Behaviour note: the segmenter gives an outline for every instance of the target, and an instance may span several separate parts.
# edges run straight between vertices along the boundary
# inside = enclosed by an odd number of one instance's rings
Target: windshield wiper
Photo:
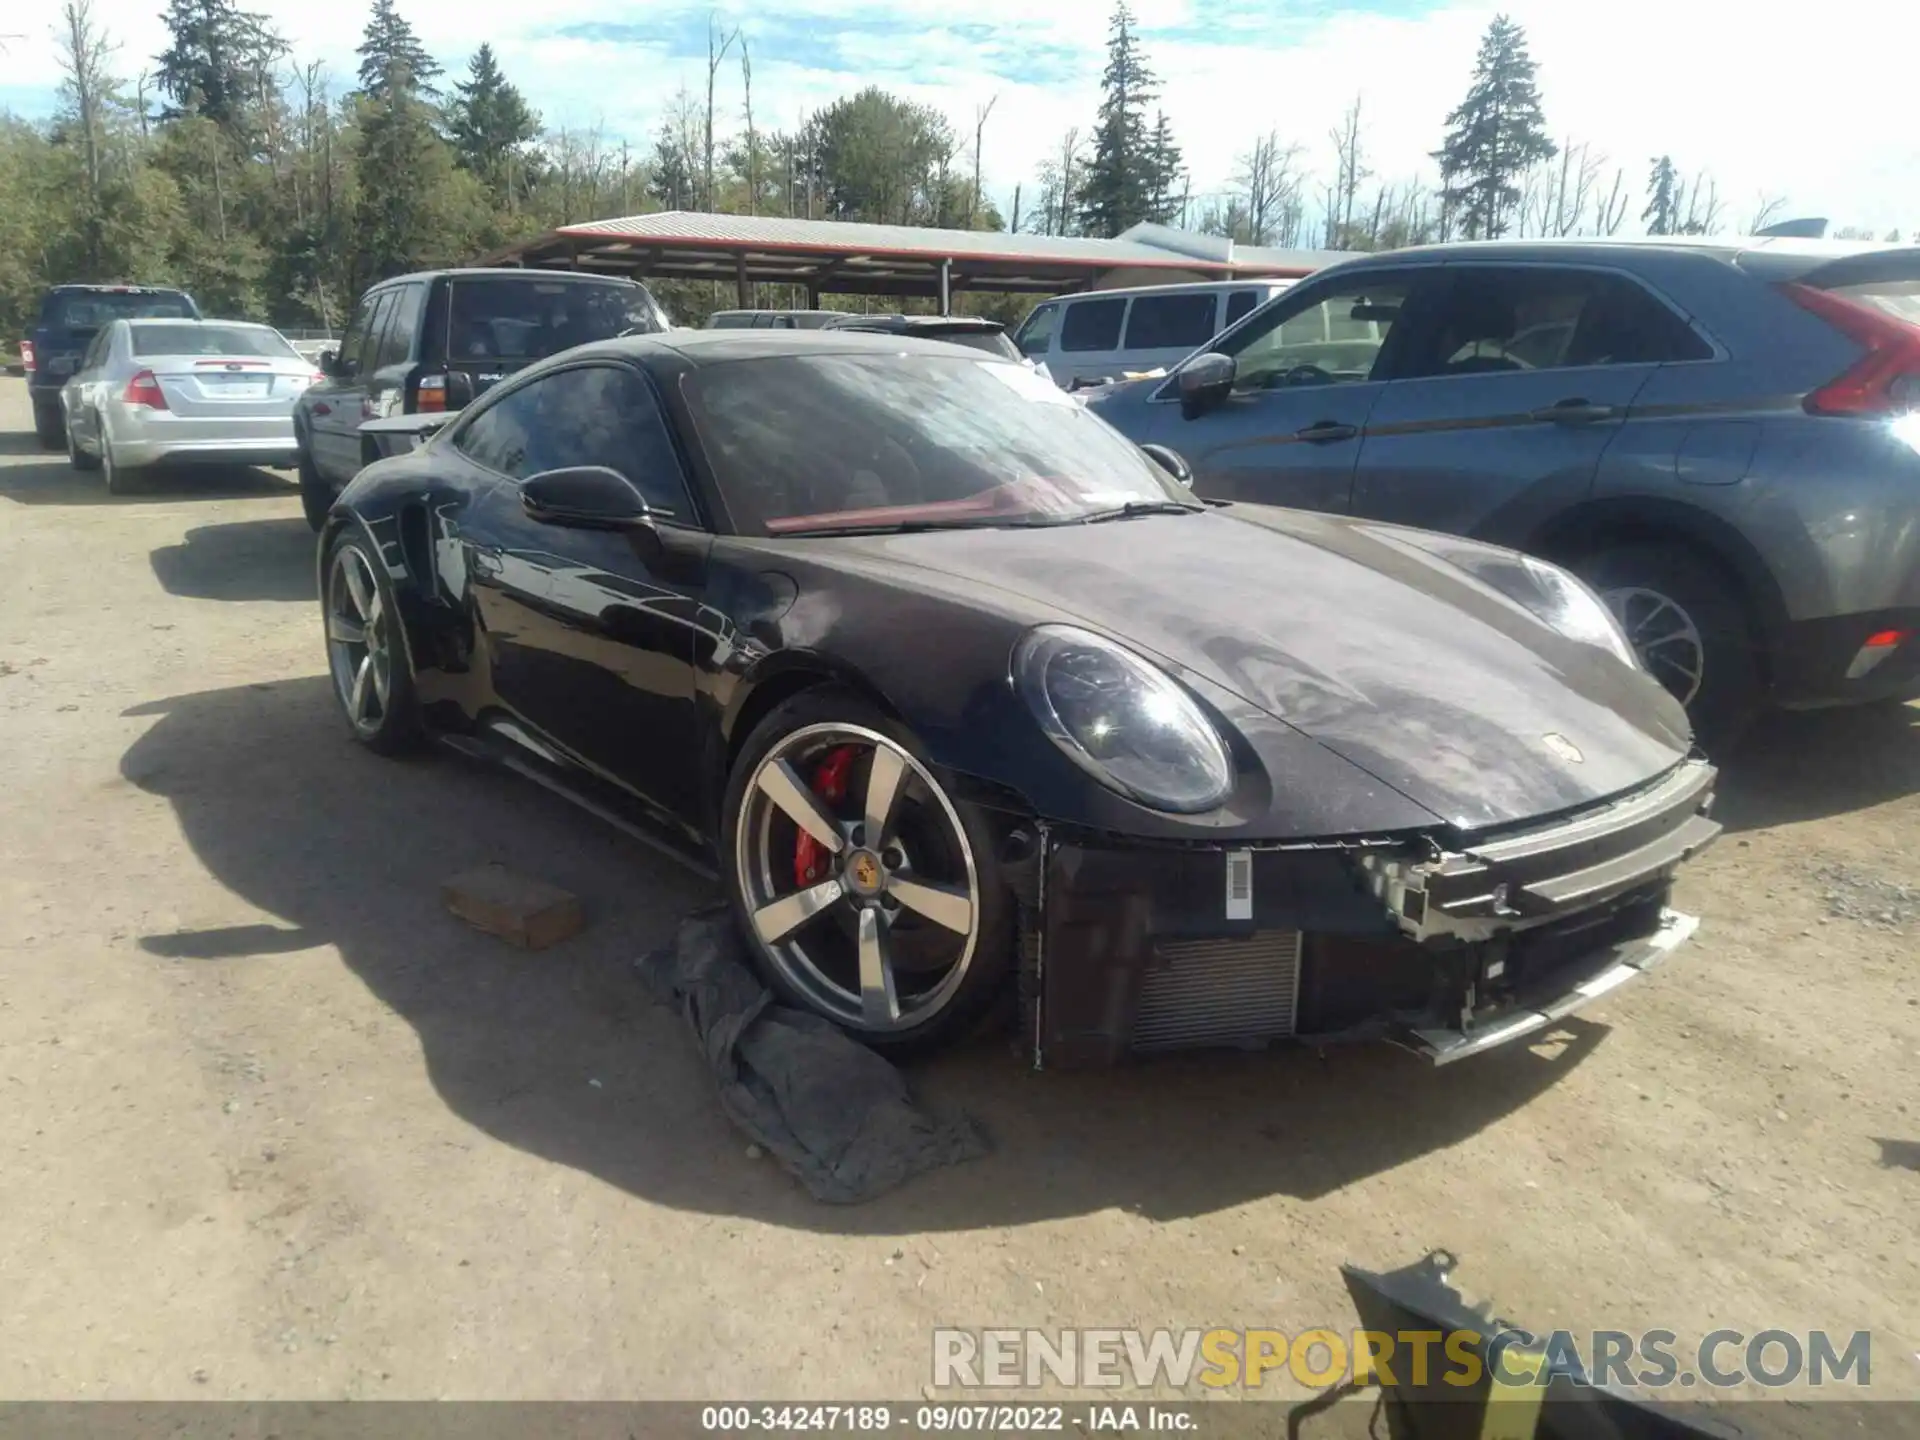
[[[1110,509],[1093,512],[1081,518],[1081,523],[1093,524],[1153,515],[1198,513],[1207,508],[1201,504],[1190,504],[1169,500],[1131,501]]]
[[[1036,517],[1031,518],[961,519],[908,521],[867,525],[837,525],[773,532],[769,538],[811,538],[815,537],[888,535],[989,528],[1042,528],[1066,522]]]

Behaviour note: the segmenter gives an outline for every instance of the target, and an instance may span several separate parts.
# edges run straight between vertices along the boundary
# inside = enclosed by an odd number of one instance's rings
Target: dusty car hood
[[[1227,511],[1037,529],[970,530],[838,540],[850,562],[931,571],[1027,601],[1110,634],[1174,668],[1199,674],[1303,733],[1442,818],[1463,828],[1491,826],[1558,812],[1636,787],[1683,759],[1691,743],[1683,711],[1658,684],[1595,647],[1568,641],[1468,575],[1407,542],[1408,532],[1304,512],[1238,505]]]

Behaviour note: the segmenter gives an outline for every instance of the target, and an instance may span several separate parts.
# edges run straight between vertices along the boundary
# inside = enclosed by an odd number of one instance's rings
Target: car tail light
[[[1845,676],[1850,680],[1862,678],[1890,656],[1912,636],[1912,632],[1904,629],[1884,629],[1869,636],[1852,659]]]
[[[1835,379],[1806,397],[1805,406],[1812,413],[1834,415],[1885,415],[1920,408],[1920,329],[1868,303],[1799,283],[1789,283],[1780,287],[1792,300],[1868,350],[1866,354]]]
[[[142,370],[130,378],[121,397],[124,404],[141,406],[158,410],[169,409],[167,401],[158,380],[151,370]]]
[[[445,374],[422,375],[418,383],[416,394],[416,410],[421,413],[444,412],[446,408],[447,388]]]
[[[35,373],[37,367],[33,342],[29,340],[22,340],[20,344],[20,352],[24,370],[29,374]]]

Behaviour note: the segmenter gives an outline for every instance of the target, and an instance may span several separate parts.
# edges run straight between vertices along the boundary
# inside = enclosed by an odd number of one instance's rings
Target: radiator
[[[1302,939],[1296,931],[1265,931],[1241,938],[1155,941],[1155,958],[1143,976],[1131,1044],[1139,1052],[1209,1047],[1253,1047],[1295,1033]]]

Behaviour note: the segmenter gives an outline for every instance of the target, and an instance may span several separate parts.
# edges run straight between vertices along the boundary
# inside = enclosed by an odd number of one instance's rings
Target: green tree
[[[1164,112],[1156,112],[1155,125],[1149,136],[1147,154],[1148,198],[1148,219],[1161,223],[1172,224],[1181,219],[1184,207],[1186,174],[1181,150],[1174,139],[1169,121]]]
[[[810,155],[820,218],[899,224],[940,223],[946,216],[957,213],[960,181],[949,171],[956,144],[950,125],[939,112],[870,86],[815,113],[808,122]]]
[[[1495,238],[1502,234],[1522,195],[1517,180],[1529,167],[1552,157],[1558,148],[1548,136],[1535,79],[1536,66],[1529,54],[1523,29],[1504,15],[1497,15],[1485,32],[1476,61],[1473,81],[1463,102],[1449,116],[1442,148],[1433,156],[1440,164],[1445,202],[1459,218],[1467,238]]]
[[[456,170],[452,151],[436,132],[432,108],[410,92],[395,76],[377,93],[358,100],[354,157],[359,180],[351,221],[353,245],[351,288],[356,291],[379,279],[411,269],[456,263],[469,257],[477,220],[471,187],[476,183]]]
[[[1111,16],[1107,66],[1102,76],[1102,97],[1093,138],[1093,152],[1084,170],[1081,193],[1081,226],[1084,234],[1110,238],[1137,223],[1154,218],[1156,190],[1165,156],[1156,155],[1155,136],[1148,128],[1146,114],[1153,97],[1155,80],[1134,34],[1134,18],[1125,1],[1121,0]]]
[[[1662,236],[1678,233],[1681,223],[1679,202],[1681,182],[1670,155],[1662,155],[1653,162],[1648,181],[1649,200],[1642,216],[1649,235]]]
[[[236,136],[250,136],[257,125],[260,108],[277,100],[272,71],[287,47],[262,16],[239,9],[233,0],[170,0],[164,19],[172,41],[157,59],[156,85],[173,102],[163,113],[164,119],[196,114],[214,122]]]
[[[357,53],[361,58],[358,74],[362,94],[383,98],[391,88],[433,97],[439,93],[432,82],[442,74],[441,67],[425,51],[407,20],[398,11],[393,0],[374,0],[372,12]]]
[[[483,43],[470,59],[467,79],[456,83],[454,99],[448,110],[448,135],[463,166],[482,181],[496,201],[513,208],[516,171],[524,178],[526,171],[525,147],[540,135],[540,121],[514,85],[505,80],[489,44]]]

